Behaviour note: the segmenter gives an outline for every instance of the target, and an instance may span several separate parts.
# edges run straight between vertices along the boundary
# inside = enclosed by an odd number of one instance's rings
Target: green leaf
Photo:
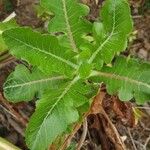
[[[88,7],[82,4],[80,4],[76,1],[78,0],[42,0],[41,2],[42,6],[54,13],[54,17],[49,23],[49,32],[55,32],[53,33],[62,32],[64,33],[62,40],[63,44],[66,43],[66,44],[69,48],[75,52],[79,52],[79,47],[83,41],[82,36],[83,35],[89,33],[91,30],[91,25],[87,20],[83,19],[84,16],[88,16],[87,15],[89,11]]]
[[[96,49],[91,56],[89,60],[89,63],[95,62],[96,63],[101,59],[105,61],[107,64],[111,62],[114,57],[116,53],[123,51],[127,46],[127,38],[129,34],[132,30],[132,22],[130,8],[126,0],[106,0],[103,7],[102,7],[100,15],[102,20],[101,23],[97,22],[94,24],[93,29],[93,33],[95,38],[96,44],[95,43]]]
[[[0,36],[0,51],[8,50],[7,49],[7,47],[1,35]]]
[[[7,50],[7,46],[4,41],[2,35],[2,33],[6,30],[16,27],[17,27],[16,21],[15,20],[11,20],[7,22],[0,22],[0,51],[2,51]]]
[[[109,94],[118,94],[120,99],[124,101],[130,101],[134,96],[138,103],[143,103],[148,100],[149,100],[150,96],[150,64],[146,63],[140,62],[134,59],[129,59],[129,60],[123,57],[118,57],[115,61],[113,67],[106,67],[105,65],[101,71],[97,72],[94,73],[96,73],[98,77],[91,78],[93,79],[91,80],[98,82],[98,83],[103,82],[107,85],[107,90]]]
[[[26,133],[26,139],[28,147],[32,150],[43,150],[48,149],[49,144],[52,144],[57,138],[65,133],[67,129],[70,129],[75,122],[80,120],[89,107],[89,99],[98,91],[98,85],[93,83],[96,82],[99,84],[103,82],[107,84],[107,89],[110,94],[118,94],[122,100],[129,100],[135,97],[139,103],[143,102],[150,97],[150,82],[149,78],[150,74],[150,65],[145,63],[140,63],[132,59],[129,60],[121,57],[116,59],[114,64],[111,62],[115,55],[126,49],[127,43],[127,39],[132,29],[132,23],[129,5],[126,0],[105,0],[104,4],[101,10],[100,17],[101,21],[97,20],[93,25],[93,31],[91,24],[87,21],[85,16],[87,15],[89,10],[87,6],[81,4],[76,0],[41,0],[42,8],[50,13],[54,15],[49,24],[49,34],[42,34],[29,28],[16,28],[7,30],[3,33],[3,37],[9,49],[11,54],[22,60],[24,60],[31,64],[31,68],[29,71],[24,65],[19,65],[13,73],[8,78],[4,86],[5,97],[14,102],[31,100],[36,95],[38,96],[37,107],[29,123]],[[108,67],[108,63],[112,63],[112,67]]]
[[[37,102],[37,106],[36,110],[31,119],[26,132],[26,140],[28,145],[31,150],[44,150],[48,148],[49,144],[50,144],[59,136],[65,132],[70,125],[75,122],[79,119],[79,115],[77,110],[76,108],[82,105],[86,102],[88,102],[88,97],[87,99],[84,95],[88,93],[89,89],[80,82],[78,77],[76,77],[71,81],[69,82],[65,85],[56,90],[51,90],[46,93],[41,100]]]
[[[60,136],[63,132],[67,130],[68,125],[70,125],[78,120],[78,113],[72,106],[72,104],[70,104],[70,101],[66,101],[62,100],[59,104],[56,105],[55,99],[53,100],[51,100],[52,95],[51,97],[41,99],[38,104],[36,110],[36,111],[31,118],[31,119],[26,132],[26,140],[28,147],[32,150],[43,150],[48,149],[49,144],[50,144],[56,139],[58,135]],[[55,107],[55,108],[52,107],[56,106]]]
[[[13,102],[26,101],[32,100],[35,95],[35,94],[39,94],[43,92],[45,90],[43,89],[52,88],[54,89],[57,88],[57,84],[61,84],[64,78],[63,76],[50,76],[44,73],[35,67],[30,71],[24,66],[22,65],[18,65],[20,66],[17,66],[14,72],[10,74],[7,80],[4,85],[4,94],[7,99]]]
[[[37,32],[35,32],[28,28],[17,28],[9,30],[8,30],[3,33],[3,37],[4,37],[6,43],[10,49],[11,54],[16,56],[18,58],[28,61],[29,63],[39,67],[43,72],[50,73],[55,72],[63,74],[68,75],[72,74],[77,67],[74,60],[72,52],[65,51],[64,48],[59,46],[57,38],[53,36],[49,35],[43,35]]]
[[[79,73],[80,77],[84,79],[88,77],[89,77],[90,74],[92,69],[92,65],[85,62],[83,63],[82,63],[79,69]]]

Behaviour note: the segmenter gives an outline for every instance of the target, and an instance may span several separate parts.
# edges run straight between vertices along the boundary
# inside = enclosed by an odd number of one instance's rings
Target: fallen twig
[[[131,141],[134,148],[134,150],[137,150],[137,148],[135,144],[132,136],[129,128],[127,128],[129,136],[130,136]]]
[[[7,22],[16,17],[16,13],[14,12],[12,12],[8,17],[3,20],[3,22]]]
[[[87,133],[88,129],[87,118],[84,119],[83,128],[83,132],[80,140],[77,147],[77,150],[80,150],[86,138]]]
[[[1,104],[3,104],[6,108],[7,110],[8,108],[9,114],[11,114],[14,118],[15,115],[15,119],[19,122],[25,127],[26,127],[28,121],[25,119],[17,112],[13,109],[9,102],[6,101],[0,93],[0,100]],[[12,115],[12,114],[13,114],[14,115]]]
[[[72,139],[77,132],[80,128],[82,124],[81,123],[77,123],[79,124],[76,124],[71,134],[67,136],[63,144],[60,148],[59,150],[65,150],[70,144]]]
[[[145,150],[147,146],[150,141],[150,135],[146,140],[145,144],[144,145]]]

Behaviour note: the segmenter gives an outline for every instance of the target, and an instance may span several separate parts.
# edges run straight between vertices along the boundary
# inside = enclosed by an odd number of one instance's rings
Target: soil
[[[133,102],[124,103],[119,100],[116,96],[112,96],[105,94],[102,105],[107,115],[110,119],[113,124],[117,129],[119,133],[121,138],[124,142],[127,150],[150,150],[150,105],[146,104],[143,106],[138,106]],[[27,147],[25,143],[24,134],[25,128],[27,125],[29,119],[35,109],[35,104],[34,100],[30,102],[24,102],[16,104],[9,103],[6,99],[4,99],[2,88],[3,84],[7,77],[14,69],[17,63],[22,63],[14,59],[10,60],[11,56],[1,62],[0,69],[0,136],[8,140],[15,145],[19,147],[23,150],[27,150]],[[140,58],[144,60],[150,61],[150,0],[130,0],[132,15],[134,22],[134,30],[132,34],[128,50],[123,54],[129,55]],[[104,150],[111,150],[115,149],[114,142],[112,136],[108,136],[108,131],[111,135],[112,131],[109,131],[108,120],[102,114],[94,115],[94,114],[89,116],[87,120],[88,124],[88,133],[86,139],[83,144],[82,149],[85,150],[100,150],[101,148]],[[0,20],[2,21],[13,11],[15,11],[17,15],[16,18],[18,23],[23,26],[30,26],[34,28],[38,28],[43,26],[43,20],[37,17],[35,10],[35,5],[38,4],[38,0],[0,0]],[[97,16],[103,0],[96,1],[92,0],[82,0],[82,2],[87,4],[91,10],[88,19],[93,22]],[[76,134],[72,141],[78,143],[80,140],[83,131],[83,127],[81,127]],[[139,119],[135,118],[132,107],[137,108],[140,115],[141,115]],[[106,93],[104,85],[102,91]],[[7,55],[2,53],[0,56]],[[8,57],[10,55],[7,53]]]

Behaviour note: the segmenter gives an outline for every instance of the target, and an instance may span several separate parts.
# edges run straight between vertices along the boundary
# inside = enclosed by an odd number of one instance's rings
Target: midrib
[[[78,50],[73,37],[72,33],[71,28],[68,17],[66,5],[66,1],[64,0],[62,0],[63,8],[65,19],[67,32],[68,38],[70,42],[70,44],[74,52],[78,52]]]
[[[42,124],[41,124],[37,133],[37,135],[34,143],[32,147],[34,149],[36,145],[37,141],[38,136],[39,138],[40,131],[45,122],[45,121],[49,116],[58,104],[63,98],[75,83],[80,79],[79,76],[76,76],[65,89],[61,95],[59,96],[57,100],[48,112],[46,116],[42,122]]]
[[[138,86],[145,86],[146,88],[150,88],[150,85],[146,83],[136,80],[134,80],[134,79],[123,76],[117,74],[104,72],[99,71],[97,72],[98,71],[93,71],[93,75],[91,76],[101,76],[112,79],[119,80],[131,83],[132,84],[134,84]]]
[[[58,56],[44,50],[40,49],[37,47],[35,47],[26,43],[25,42],[18,39],[12,36],[8,35],[6,35],[13,39],[19,42],[24,44],[24,45],[33,49],[35,49],[42,53],[47,54],[45,55],[50,55],[51,57],[56,58],[56,59],[65,63],[75,69],[79,68],[78,67],[77,65],[69,61]]]
[[[56,77],[51,77],[43,79],[37,80],[35,80],[21,84],[18,84],[10,86],[5,87],[4,89],[14,88],[26,86],[29,86],[33,84],[44,83],[45,82],[57,80],[64,79],[64,77],[63,76],[60,76]]]
[[[57,105],[60,101],[67,93],[71,88],[80,78],[79,76],[76,76],[65,89],[63,92],[58,98],[56,102],[48,113],[46,117],[46,118],[50,115],[53,110]]]
[[[110,40],[114,33],[115,29],[115,26],[116,22],[115,24],[116,18],[116,14],[115,13],[116,9],[115,6],[116,0],[114,2],[113,16],[113,23],[112,30],[110,34],[106,39],[100,46],[101,47],[98,47],[96,51],[93,53],[88,62],[91,63],[93,62],[97,55],[102,49],[105,45],[105,43],[106,45],[109,40]]]

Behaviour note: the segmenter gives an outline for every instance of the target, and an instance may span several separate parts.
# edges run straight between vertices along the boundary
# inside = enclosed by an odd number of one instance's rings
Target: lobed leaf
[[[85,104],[89,103],[89,99],[95,94],[95,86],[92,82],[106,83],[108,92],[111,94],[119,94],[119,97],[123,100],[129,100],[135,97],[140,104],[150,97],[150,82],[149,78],[150,74],[150,65],[145,63],[140,63],[133,59],[127,60],[122,57],[118,57],[112,67],[106,67],[105,62],[106,64],[110,63],[116,54],[126,49],[127,42],[127,38],[132,29],[132,23],[129,6],[126,0],[106,0],[100,12],[101,22],[95,22],[93,26],[93,33],[91,30],[91,24],[83,18],[88,14],[88,9],[85,5],[79,4],[77,0],[42,0],[41,3],[46,10],[53,13],[54,17],[49,21],[49,30],[50,34],[45,35],[34,31],[28,28],[16,28],[8,30],[3,33],[3,37],[12,55],[13,55],[20,59],[24,60],[33,65],[33,69],[29,70],[24,66],[22,65],[17,66],[16,70],[8,77],[7,81],[4,85],[4,89],[5,97],[11,101],[18,102],[22,100],[31,100],[37,93],[40,98],[37,102],[37,108],[30,121],[26,133],[26,138],[27,144],[31,150],[45,150],[56,138],[64,133],[70,125],[79,120],[79,117],[83,112]],[[60,36],[51,36],[56,33]]]
[[[88,98],[85,96],[89,91],[90,89],[80,81],[78,77],[75,77],[74,80],[73,80],[69,82],[65,85],[61,87],[61,86],[56,90],[51,90],[46,93],[41,100],[37,102],[37,106],[36,110],[31,119],[26,132],[26,140],[28,145],[30,149],[35,150],[43,150],[48,148],[49,144],[50,144],[59,136],[64,132],[66,131],[68,127],[79,119],[79,115],[77,109],[77,107],[79,107],[88,102]]]
[[[4,94],[7,99],[13,102],[26,101],[32,100],[36,93],[37,94],[39,95],[41,93],[46,89],[53,89],[57,88],[57,84],[61,84],[63,82],[64,78],[63,76],[51,76],[47,74],[44,73],[37,68],[35,66],[30,72],[25,66],[21,65],[17,66],[14,72],[10,74],[5,83],[3,88],[4,90]]]
[[[138,61],[134,59],[131,59],[129,60],[123,57],[118,57],[115,61],[113,67],[103,67],[101,71],[94,73],[99,77],[95,77],[91,79],[99,83],[100,82],[104,82],[107,86],[107,90],[109,94],[118,94],[120,99],[124,101],[128,101],[132,99],[134,96],[137,101],[137,103],[144,103],[144,102],[149,100],[150,98],[150,78],[149,80],[150,72],[150,64],[148,63],[143,63]]]
[[[101,15],[101,22],[98,22],[94,23],[93,30],[94,38],[97,44],[93,45],[97,48],[96,49],[91,56],[89,60],[89,63],[95,62],[96,63],[100,63],[98,62],[102,59],[106,64],[110,63],[114,57],[116,53],[120,52],[126,49],[127,45],[127,38],[129,34],[132,30],[132,22],[130,8],[127,1],[125,0],[106,0],[101,10],[100,17]]]
[[[88,7],[82,4],[80,4],[76,1],[78,0],[50,0],[52,1],[46,0],[42,0],[41,2],[42,6],[46,8],[50,11],[54,13],[54,17],[49,23],[49,32],[54,33],[63,32],[64,34],[61,40],[61,43],[65,44],[66,46],[67,47],[75,52],[80,52],[79,47],[83,41],[82,35],[89,33],[91,30],[91,23],[84,19],[83,17],[87,15],[89,11]]]
[[[16,29],[11,29],[6,31],[3,33],[3,37],[6,43],[10,49],[10,53],[20,59],[26,60],[28,62],[33,65],[37,66],[43,71],[46,73],[50,73],[54,72],[63,74],[68,76],[68,75],[72,74],[77,67],[75,63],[74,56],[72,52],[65,51],[64,48],[59,46],[57,38],[53,36],[49,35],[43,35],[37,32],[33,31],[29,28],[14,28]]]

